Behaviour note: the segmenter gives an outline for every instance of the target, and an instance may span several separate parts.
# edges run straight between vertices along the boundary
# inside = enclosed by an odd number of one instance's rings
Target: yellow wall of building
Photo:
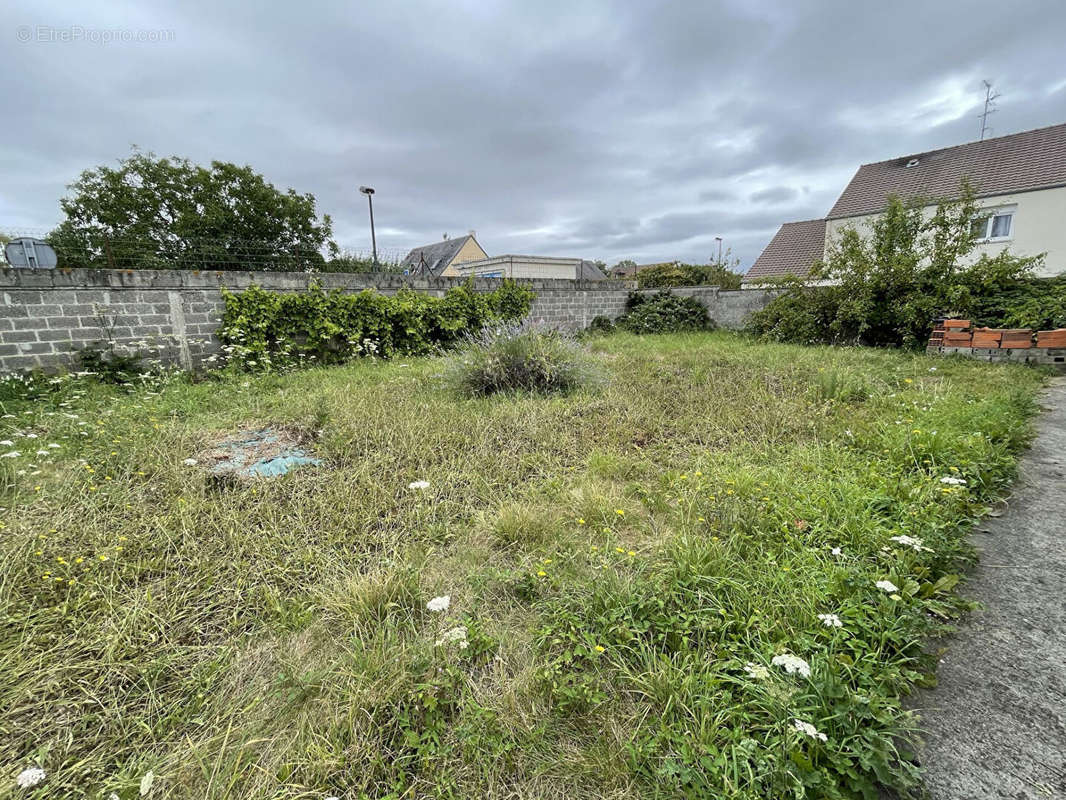
[[[471,236],[441,274],[442,277],[453,277],[461,275],[455,268],[454,265],[466,262],[489,258],[486,252],[480,247],[475,238]]]
[[[1011,236],[1008,240],[978,244],[967,260],[970,264],[984,254],[994,256],[1008,248],[1014,255],[1027,256],[1047,252],[1043,266],[1037,269],[1036,275],[1046,277],[1058,275],[1066,272],[1066,187],[1060,188],[983,198],[977,202],[980,208],[991,210],[1015,205]],[[875,215],[828,220],[826,224],[826,254],[832,241],[836,240],[846,227],[854,227],[864,236],[869,235]],[[923,210],[925,218],[930,218],[936,210],[933,205]]]

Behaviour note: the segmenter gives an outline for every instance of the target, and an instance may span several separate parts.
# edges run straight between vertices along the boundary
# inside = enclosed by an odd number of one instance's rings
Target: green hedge
[[[726,290],[740,289],[742,276],[722,264],[697,265],[674,262],[646,268],[636,274],[638,288],[666,288],[682,286],[713,285]]]
[[[651,295],[635,292],[629,293],[626,304],[626,312],[616,320],[618,328],[637,334],[672,333],[715,329],[715,324],[709,317],[706,307],[694,297],[678,296],[664,290]]]
[[[388,356],[423,353],[438,347],[447,347],[466,335],[477,333],[490,324],[521,321],[528,314],[535,296],[531,289],[506,280],[494,292],[480,294],[465,286],[448,290],[443,297],[434,297],[404,288],[392,297],[369,289],[352,295],[338,289],[327,292],[317,285],[302,293],[278,293],[253,286],[239,294],[223,290],[225,309],[218,335],[229,360],[251,368],[297,362],[340,363],[360,355]]]

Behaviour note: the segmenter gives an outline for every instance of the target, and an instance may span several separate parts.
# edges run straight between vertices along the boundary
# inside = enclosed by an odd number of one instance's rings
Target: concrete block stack
[[[988,362],[1007,362],[1041,364],[1055,366],[1066,369],[1066,329],[1037,332],[1035,347],[1031,329],[997,329],[977,327],[970,331],[971,320],[945,319],[938,320],[926,348],[927,353],[937,355],[960,355]]]

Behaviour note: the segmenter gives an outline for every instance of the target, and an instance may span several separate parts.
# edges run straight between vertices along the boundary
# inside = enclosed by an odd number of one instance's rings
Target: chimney
[[[476,232],[474,229],[470,229],[468,232],[469,237],[475,237],[476,239]]]

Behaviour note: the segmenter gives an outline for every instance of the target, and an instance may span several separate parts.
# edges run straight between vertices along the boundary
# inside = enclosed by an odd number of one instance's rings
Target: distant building
[[[469,276],[505,278],[545,278],[595,280],[603,280],[607,277],[593,262],[577,258],[561,258],[515,255],[504,255],[495,257],[461,263],[455,266],[456,274],[460,276]]]
[[[744,277],[746,283],[784,275],[806,276],[815,261],[823,259],[829,247],[848,226],[868,232],[873,221],[886,209],[889,196],[927,201],[924,213],[931,217],[938,202],[956,200],[964,177],[976,191],[982,213],[973,220],[978,243],[970,258],[997,254],[1008,248],[1018,255],[1048,254],[1039,275],[1050,276],[1066,272],[1066,124],[1062,124],[923,153],[913,154],[861,166],[824,219],[784,224]]]
[[[401,267],[413,275],[420,275],[428,277],[452,277],[459,274],[455,268],[457,264],[488,258],[472,232],[468,235],[455,238],[446,238],[441,241],[415,248],[410,251],[401,263]]]
[[[656,262],[658,263],[640,264],[628,264],[623,266],[617,265],[609,269],[610,275],[615,278],[631,278],[635,277],[637,273],[647,269],[662,266],[677,262]]]

